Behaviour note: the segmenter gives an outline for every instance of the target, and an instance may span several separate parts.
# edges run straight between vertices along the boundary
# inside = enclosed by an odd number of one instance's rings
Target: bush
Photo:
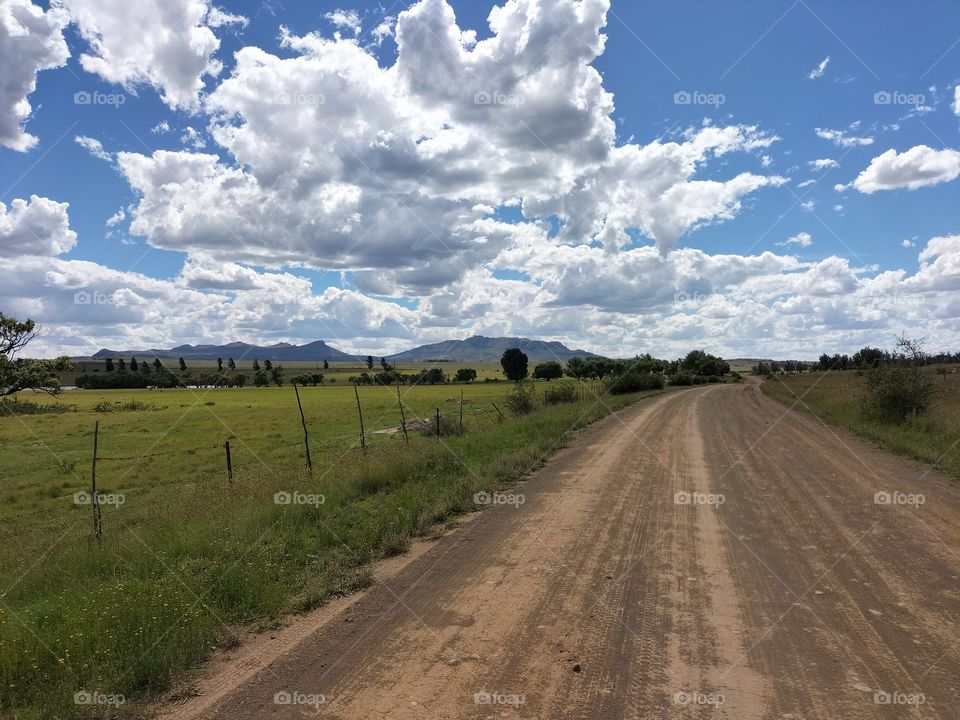
[[[530,413],[535,409],[536,403],[536,390],[533,382],[517,382],[513,389],[508,393],[505,399],[506,404],[515,415],[522,415]]]
[[[577,402],[580,398],[580,393],[575,383],[571,382],[563,382],[547,388],[543,392],[543,400],[545,405],[553,405],[561,403],[568,403]]]
[[[879,421],[902,424],[909,418],[915,418],[927,411],[935,398],[938,390],[935,382],[924,375],[920,367],[903,364],[891,364],[873,369],[867,373],[865,388],[860,400],[861,408],[865,415]]]
[[[673,375],[668,379],[671,386],[690,386],[694,385],[694,378],[690,373],[680,372]]]
[[[548,361],[535,366],[533,376],[536,379],[543,379],[548,381],[563,377],[563,368],[558,361]]]
[[[477,378],[477,371],[472,368],[461,368],[457,370],[454,378],[456,382],[471,382]]]
[[[60,402],[41,404],[30,401],[10,400],[12,399],[4,398],[0,400],[0,416],[34,415],[51,413],[56,414],[76,411],[76,405],[68,405]]]
[[[664,386],[664,376],[647,373],[630,371],[608,382],[607,387],[607,391],[612,395],[624,394],[649,390],[662,389]]]

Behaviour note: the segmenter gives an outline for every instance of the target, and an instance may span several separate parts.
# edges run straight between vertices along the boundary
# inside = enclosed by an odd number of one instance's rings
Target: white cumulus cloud
[[[0,5],[0,71],[2,78],[0,85],[0,145],[22,152],[29,150],[37,144],[38,139],[24,130],[24,123],[31,114],[31,106],[28,98],[36,88],[37,72],[63,66],[69,57],[69,51],[62,32],[68,21],[68,16],[62,9],[55,7],[46,11],[29,0],[1,0]]]
[[[837,190],[844,190],[851,186],[862,193],[869,194],[882,190],[891,190],[903,188],[912,190],[954,180],[960,173],[960,151],[952,149],[936,150],[924,145],[918,145],[902,153],[892,149],[873,159],[869,165],[850,185],[838,186]]]
[[[77,234],[69,228],[68,210],[69,204],[57,202],[49,199],[32,195],[29,201],[21,199],[14,199],[9,208],[0,201],[0,257],[13,258],[24,256],[55,256],[71,250],[76,244]]]

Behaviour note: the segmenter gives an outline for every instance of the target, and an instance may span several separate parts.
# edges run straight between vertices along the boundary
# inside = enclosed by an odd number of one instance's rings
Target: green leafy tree
[[[132,357],[130,363],[130,371],[133,372],[137,372],[139,369],[139,364],[135,357]]]
[[[477,378],[477,371],[472,368],[459,368],[456,372],[454,380],[458,382],[471,382]]]
[[[160,372],[162,369],[162,363],[159,358],[155,358],[153,362],[153,365],[156,372]]]
[[[264,369],[269,372],[273,369],[273,364],[271,360],[267,359],[264,362]]]
[[[559,362],[553,361],[548,361],[539,364],[535,367],[533,377],[537,379],[544,379],[548,381],[561,378],[563,375],[563,369]]]
[[[16,358],[17,353],[27,346],[29,342],[39,335],[40,331],[33,320],[19,321],[0,312],[0,395],[9,395],[24,389],[43,391],[52,394],[57,394],[61,387],[59,373],[71,369],[73,365],[69,358],[61,357],[54,360],[41,360]]]
[[[218,372],[223,372],[223,362],[222,358],[218,358],[217,361],[218,368]]]
[[[254,375],[254,382],[257,387],[264,387],[269,385],[269,377],[267,373],[263,370],[257,369]]]
[[[253,362],[252,367],[255,373],[261,370],[260,365],[257,359],[255,358]]]
[[[324,358],[323,365],[324,370],[328,370],[329,368],[329,362],[325,359]]]
[[[373,357],[368,355],[366,361],[366,363],[368,370],[373,368],[374,361]]]
[[[181,372],[186,372],[187,368],[187,365],[183,357],[179,357],[179,365]]]
[[[105,372],[114,372],[114,362],[112,358],[106,358],[105,363]]]
[[[500,362],[506,377],[512,381],[517,382],[527,377],[528,373],[528,357],[518,348],[510,348],[505,350],[501,358]]]
[[[119,371],[125,371],[126,369],[126,364],[125,362],[122,358],[117,360],[117,367]]]
[[[231,372],[236,370],[236,364],[233,358],[229,358],[228,361],[228,368]]]
[[[275,366],[271,366],[270,371],[270,376],[272,380],[278,387],[283,385],[284,381],[284,370],[282,365],[278,364]]]

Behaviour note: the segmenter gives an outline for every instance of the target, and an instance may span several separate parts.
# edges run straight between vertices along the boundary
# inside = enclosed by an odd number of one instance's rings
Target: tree
[[[114,372],[114,362],[112,358],[106,358],[105,363],[105,372]]]
[[[153,362],[153,364],[155,371],[160,372],[162,368],[162,363],[159,358],[155,358]]]
[[[544,379],[548,381],[563,377],[563,369],[559,362],[553,361],[548,361],[539,364],[535,367],[533,377],[537,379]]]
[[[125,371],[126,369],[126,364],[125,362],[122,358],[117,360],[117,367],[119,371]]]
[[[267,359],[264,362],[264,369],[269,372],[273,369],[273,364],[271,360]]]
[[[456,372],[454,380],[458,382],[471,382],[477,378],[477,371],[472,368],[459,368]]]
[[[264,370],[256,369],[254,376],[254,382],[257,387],[266,387],[269,383],[269,378],[266,372],[262,371]]]
[[[229,358],[228,361],[228,368],[231,372],[236,370],[236,364],[233,358]]]
[[[181,372],[186,372],[187,368],[187,365],[183,357],[179,357],[179,365]]]
[[[260,371],[260,365],[257,359],[255,358],[253,362],[252,367],[255,373],[259,371]]]
[[[133,372],[137,372],[139,369],[139,365],[135,357],[132,357],[130,363],[130,371]]]
[[[284,379],[284,368],[279,364],[273,367],[271,363],[270,372],[270,376],[273,381],[278,387],[283,385]]]
[[[372,369],[374,363],[374,359],[372,356],[368,355],[366,360],[366,364],[368,369]]]
[[[223,362],[222,358],[218,358],[217,361],[218,368],[218,372],[223,372]]]
[[[143,373],[149,373],[150,371],[150,366],[146,361],[142,361],[139,365],[140,371]]]
[[[44,391],[50,394],[57,394],[60,390],[59,373],[70,369],[73,365],[69,358],[61,357],[54,360],[40,360],[16,358],[16,354],[41,333],[33,320],[19,321],[0,312],[0,395],[9,395],[24,389]]]
[[[325,359],[324,358],[323,365],[324,370],[328,370],[329,368],[329,362]]]
[[[518,348],[510,348],[505,350],[501,358],[500,363],[507,378],[513,381],[518,382],[527,377],[528,373],[528,357]]]

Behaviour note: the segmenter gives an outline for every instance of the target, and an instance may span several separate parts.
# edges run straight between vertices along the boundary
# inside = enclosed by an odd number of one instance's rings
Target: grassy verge
[[[139,703],[164,690],[179,673],[200,663],[217,647],[234,642],[237,626],[255,621],[266,626],[286,614],[311,608],[333,596],[355,590],[370,582],[365,566],[375,559],[403,551],[410,540],[453,514],[474,509],[473,494],[505,488],[536,466],[563,442],[568,434],[643,396],[638,394],[540,408],[536,413],[447,438],[412,437],[409,449],[400,438],[361,450],[348,450],[311,477],[289,464],[240,474],[231,486],[220,476],[181,482],[171,477],[162,503],[144,502],[127,508],[105,507],[110,529],[99,546],[88,539],[89,509],[74,509],[59,538],[45,529],[45,551],[30,541],[28,550],[16,549],[18,531],[29,537],[29,517],[7,527],[3,541],[11,551],[4,562],[2,581],[7,590],[0,600],[0,713],[17,718],[114,717],[118,709],[109,700],[124,697],[123,713],[135,712]],[[77,704],[77,692],[87,693],[102,704]],[[296,496],[295,503],[277,503],[276,493]]]
[[[763,382],[762,389],[766,395],[793,406],[799,397],[803,401],[796,405],[796,409],[812,412],[828,423],[841,426],[875,443],[886,450],[911,457],[926,463],[935,464],[938,469],[960,479],[960,374],[938,376],[937,381],[941,390],[939,400],[929,412],[918,420],[899,425],[880,422],[865,417],[860,410],[858,402],[864,379],[854,371],[833,371],[825,373],[808,373],[773,377]]]

